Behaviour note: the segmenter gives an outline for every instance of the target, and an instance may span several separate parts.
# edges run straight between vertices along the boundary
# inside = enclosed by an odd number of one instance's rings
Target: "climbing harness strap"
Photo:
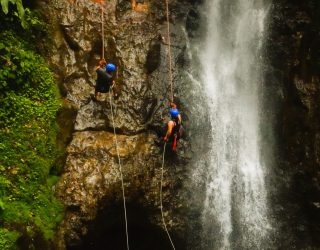
[[[172,61],[171,44],[170,31],[169,14],[169,7],[168,0],[165,0],[166,8],[166,12],[167,30],[167,34],[168,52],[168,78],[170,86],[171,92],[170,98],[171,102],[174,102],[173,91],[173,85],[172,68]]]
[[[119,167],[121,180],[122,190],[123,202],[124,214],[125,222],[126,234],[126,238],[127,250],[129,250],[129,243],[128,226],[127,217],[126,206],[126,202],[124,186],[123,175],[122,168],[118,146],[117,136],[115,128],[114,116],[112,100],[111,96],[113,91],[112,92],[112,88],[110,88],[109,95],[110,104],[111,110],[112,121],[113,125],[113,129],[115,141],[116,150],[118,159],[118,163]]]
[[[175,250],[175,247],[173,242],[166,225],[164,217],[163,206],[162,188],[163,184],[164,165],[165,153],[166,145],[166,141],[164,144],[162,160],[161,175],[160,195],[160,205],[162,220],[164,227],[169,239],[173,249]]]

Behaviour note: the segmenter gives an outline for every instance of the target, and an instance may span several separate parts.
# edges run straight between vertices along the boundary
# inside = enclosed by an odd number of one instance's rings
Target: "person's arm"
[[[169,121],[168,123],[168,127],[167,132],[164,138],[164,141],[167,141],[170,136],[171,135],[174,124],[174,122],[173,121]]]
[[[103,68],[100,66],[102,65],[97,65],[95,68],[96,73],[98,74],[98,71]]]
[[[101,61],[100,59],[97,66],[96,64],[95,70],[99,69],[100,68],[104,68],[106,64],[106,63],[105,59],[101,59]]]

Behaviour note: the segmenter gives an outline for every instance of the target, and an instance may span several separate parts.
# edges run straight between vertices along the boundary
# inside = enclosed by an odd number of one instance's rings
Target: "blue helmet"
[[[169,114],[170,112],[170,114],[173,118],[177,118],[180,113],[179,113],[178,109],[172,108],[171,107]]]
[[[110,63],[106,65],[106,70],[112,72],[116,71],[116,66],[113,64]]]

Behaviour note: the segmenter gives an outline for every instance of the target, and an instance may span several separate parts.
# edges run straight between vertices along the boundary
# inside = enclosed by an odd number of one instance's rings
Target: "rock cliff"
[[[67,144],[65,165],[61,179],[56,188],[56,192],[66,207],[65,218],[58,231],[54,249],[124,249],[125,245],[121,182],[111,115],[111,109],[108,94],[104,94],[98,101],[93,101],[90,96],[94,93],[95,72],[94,68],[101,55],[102,44],[101,13],[101,5],[90,1],[81,0],[69,1],[56,0],[54,1],[40,1],[38,6],[52,27],[53,48],[48,54],[48,60],[56,75],[64,102],[64,107],[59,114],[58,121],[62,130],[61,140]],[[167,45],[164,1],[137,1],[133,7],[130,0],[111,0],[106,2],[102,9],[104,14],[104,36],[106,59],[118,66],[116,91],[118,96],[112,99],[115,116],[115,128],[118,135],[118,145],[121,159],[127,203],[130,242],[133,249],[169,249],[169,243],[162,226],[159,201],[162,155],[163,149],[159,137],[168,113],[169,95]],[[184,249],[187,236],[187,214],[194,210],[188,206],[188,198],[183,187],[188,186],[188,174],[193,156],[202,146],[192,146],[187,140],[181,140],[178,146],[178,155],[168,152],[165,163],[163,193],[165,217],[178,249]],[[187,51],[188,34],[195,23],[193,6],[198,1],[184,1],[170,1],[170,22],[173,58],[173,71],[175,100],[181,109],[185,125],[189,127],[189,135],[198,125],[188,120],[192,113],[191,107],[185,104],[196,102],[198,94],[194,95],[190,94],[191,82],[182,77],[190,66]]]

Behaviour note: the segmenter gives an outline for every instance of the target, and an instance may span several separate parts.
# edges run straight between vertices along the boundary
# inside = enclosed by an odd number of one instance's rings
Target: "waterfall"
[[[265,0],[207,0],[205,4],[206,34],[199,58],[201,62],[202,73],[201,80],[204,86],[211,127],[211,133],[210,138],[211,144],[208,162],[208,171],[206,183],[206,193],[203,214],[203,223],[205,249],[270,249],[266,246],[269,232],[272,228],[268,214],[267,190],[265,184],[265,177],[266,167],[262,155],[263,151],[260,133],[260,121],[263,111],[260,102],[263,83],[263,74],[261,68],[262,51],[265,37],[264,31],[268,12]]]

